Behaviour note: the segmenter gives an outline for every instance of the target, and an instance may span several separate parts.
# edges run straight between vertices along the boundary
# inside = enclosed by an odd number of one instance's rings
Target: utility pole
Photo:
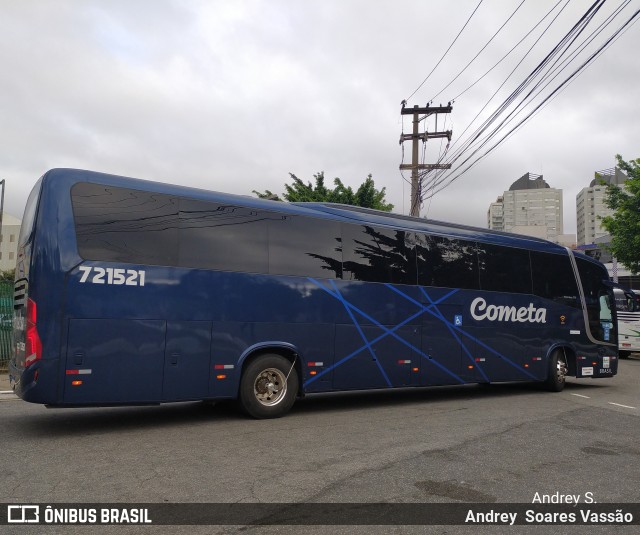
[[[412,140],[412,164],[400,164],[400,170],[411,170],[411,216],[418,217],[421,201],[420,175],[419,171],[423,170],[427,171],[439,169],[449,169],[452,164],[419,164],[419,140],[425,142],[429,139],[438,138],[447,138],[450,142],[452,131],[436,132],[429,133],[425,130],[423,134],[419,134],[420,115],[424,115],[423,119],[434,114],[447,113],[451,113],[452,109],[451,103],[445,106],[430,107],[428,103],[426,107],[420,107],[416,105],[412,108],[405,108],[406,101],[402,101],[402,106],[401,115],[413,115],[413,129],[412,134],[403,134],[400,138],[400,145],[405,141]]]

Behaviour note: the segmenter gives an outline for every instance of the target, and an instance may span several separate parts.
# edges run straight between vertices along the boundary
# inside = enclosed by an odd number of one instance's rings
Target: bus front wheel
[[[292,362],[279,355],[261,355],[248,364],[242,376],[240,384],[239,400],[241,408],[250,416],[260,419],[281,417],[289,411],[295,401],[298,389],[298,375]]]
[[[559,392],[564,389],[568,368],[567,362],[563,352],[556,350],[551,356],[549,363],[549,374],[545,384],[547,390],[555,392]]]

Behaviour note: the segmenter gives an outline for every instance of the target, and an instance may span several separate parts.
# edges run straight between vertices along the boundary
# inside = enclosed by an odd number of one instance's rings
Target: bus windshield
[[[615,307],[611,306],[614,302],[612,289],[608,283],[609,277],[605,267],[583,258],[577,257],[576,261],[584,295],[589,328],[593,337],[596,341],[617,344],[617,328],[614,316]]]

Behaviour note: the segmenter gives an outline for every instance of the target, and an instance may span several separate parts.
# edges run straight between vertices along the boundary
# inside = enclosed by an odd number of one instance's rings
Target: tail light
[[[25,361],[25,368],[31,365],[42,357],[42,344],[36,327],[37,319],[37,309],[35,301],[29,299],[27,300],[26,321]]]

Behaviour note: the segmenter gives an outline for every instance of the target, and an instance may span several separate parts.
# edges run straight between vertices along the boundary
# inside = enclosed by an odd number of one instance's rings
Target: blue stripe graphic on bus
[[[433,302],[424,289],[420,288],[422,292],[432,305],[425,307],[420,303],[391,285],[385,285],[417,306],[423,307],[424,311],[441,320],[450,330],[454,329],[467,337],[489,351],[502,359],[502,360],[515,368],[526,376],[535,379],[535,376],[519,366],[507,357],[484,343],[477,338],[464,331],[462,328],[456,326],[450,322],[438,311],[438,314],[434,313],[431,309],[439,310],[434,306],[443,299]],[[466,348],[457,337],[456,338],[472,361],[474,361]],[[482,370],[479,364],[477,367],[485,379],[489,380]]]
[[[489,379],[479,364],[474,361],[473,357],[466,346],[456,334],[453,327],[450,322],[448,322],[436,305],[440,300],[438,302],[434,302],[427,293],[424,288],[420,287],[421,292],[430,303],[429,307],[425,307],[420,303],[391,285],[386,285],[391,289],[411,302],[420,307],[426,312],[441,320],[458,343],[474,366],[478,369],[484,379],[489,383]],[[435,313],[430,309],[432,308],[436,311]],[[455,328],[460,330],[458,327]]]
[[[438,314],[438,318],[443,322],[451,334],[459,344],[469,359],[476,367],[479,371],[484,379],[488,382],[490,380],[478,362],[477,364],[467,347],[457,335],[454,329],[460,329],[458,323],[462,322],[457,320],[458,314],[454,320],[454,326],[452,327],[437,307],[434,307]],[[420,287],[421,292],[432,305],[433,301],[422,287]]]
[[[304,386],[307,386],[329,372],[338,367],[377,342],[390,335],[429,362],[433,364],[460,383],[465,385],[465,381],[452,371],[432,357],[431,358],[420,349],[396,334],[396,330],[413,320],[427,312],[431,312],[431,308],[444,301],[459,291],[456,289],[452,290],[442,297],[426,307],[419,303],[420,310],[402,322],[390,329],[386,327],[366,313],[346,300],[337,290],[331,291],[318,281],[312,278],[307,278],[312,282],[327,293],[342,302],[347,310],[353,310],[384,331],[382,335],[368,342],[364,345],[315,376],[305,381]],[[360,332],[360,329],[352,314],[349,312],[350,316]],[[396,292],[395,288],[389,285],[385,285]],[[402,296],[409,297],[402,293],[398,291]],[[333,281],[331,281],[332,286],[335,288]]]
[[[385,285],[398,294],[402,296],[431,315],[442,321],[452,335],[456,340],[472,363],[480,372],[483,378],[489,383],[489,379],[479,364],[475,362],[471,354],[468,349],[455,332],[452,324],[448,322],[436,305],[450,295],[450,294],[437,301],[433,301],[424,289],[425,288],[420,287],[421,292],[429,302],[430,306],[426,307],[403,292],[392,286],[393,285]],[[466,334],[457,327],[455,328]],[[433,313],[432,308],[437,312]]]
[[[449,322],[440,314],[439,320],[441,319],[461,345],[473,363],[473,358],[466,347],[454,333],[453,329],[454,329],[463,334],[470,339],[489,351],[498,356],[506,362],[531,379],[535,379],[535,376],[530,373],[513,362],[512,360],[485,344],[477,338],[464,331],[462,328],[453,325]],[[488,378],[481,368],[478,363],[475,363],[477,367],[485,379],[489,380]],[[431,301],[424,288],[420,288],[425,297]],[[430,310],[426,311],[433,314]]]
[[[376,356],[371,343],[367,339],[351,310],[349,305],[340,292],[333,281],[329,281],[335,292],[335,296],[339,299],[344,306],[346,311],[349,315],[365,344],[366,349],[368,350],[386,382],[389,387],[393,386],[382,366]]]
[[[304,386],[306,386],[349,360],[365,350],[367,346],[363,346],[354,351],[337,362],[332,366],[328,367],[304,383]],[[391,329],[387,329],[376,322],[376,324],[382,328],[385,332],[379,336],[370,341],[368,345],[373,345],[386,337],[390,334],[394,336],[394,332],[418,317],[423,314],[423,311],[419,311],[408,318]],[[452,372],[451,375],[462,383],[465,383]],[[328,293],[333,295],[331,292],[317,283],[320,287]],[[400,341],[404,342],[404,339],[398,338]],[[355,307],[352,307],[356,310],[359,310]]]
[[[366,346],[361,347],[344,357],[333,365],[327,368],[309,380],[304,383],[305,386],[318,379],[365,350],[367,346],[371,346],[389,335],[395,335],[395,331],[422,315],[424,311],[419,311],[402,321],[391,329],[386,328],[361,311],[356,307],[352,305],[345,300],[341,300],[347,309],[352,308],[359,313],[374,323],[385,331],[384,333],[370,341]],[[340,300],[332,291],[326,288],[319,282],[314,279],[310,278],[308,279],[315,284],[321,289],[333,297]],[[403,338],[397,337],[400,341],[404,342]],[[456,379],[460,379],[457,376],[453,375]]]

